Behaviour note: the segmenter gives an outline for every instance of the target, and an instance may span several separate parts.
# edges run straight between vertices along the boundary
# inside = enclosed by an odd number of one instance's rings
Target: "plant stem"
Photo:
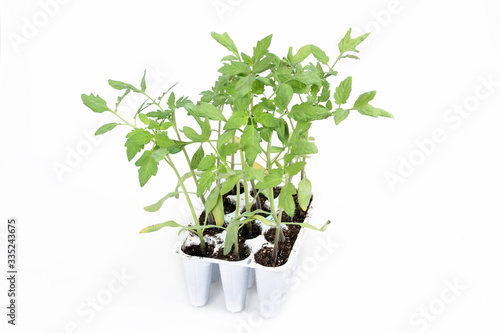
[[[175,173],[182,188],[183,192],[184,193],[191,212],[194,222],[196,226],[200,226],[193,204],[187,190],[181,177],[177,169],[174,164],[169,155],[168,154],[165,158],[165,159],[170,166],[171,166]],[[199,229],[197,229],[197,233],[200,239],[202,254],[205,255],[206,253],[206,249],[205,242],[203,236],[203,231]]]

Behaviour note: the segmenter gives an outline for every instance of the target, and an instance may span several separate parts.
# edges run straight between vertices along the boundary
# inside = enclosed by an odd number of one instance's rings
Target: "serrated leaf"
[[[221,187],[220,194],[223,195],[231,191],[239,182],[239,176],[237,175],[231,175],[233,176],[229,176],[224,183],[222,183]]]
[[[135,162],[136,166],[140,166],[139,171],[139,176],[140,186],[143,187],[148,181],[151,177],[157,174],[158,168],[158,163],[151,155],[151,151],[145,151],[141,157]]]
[[[335,103],[338,105],[342,105],[346,103],[350,95],[352,88],[352,77],[348,76],[345,80],[344,79],[336,89],[334,95]]]
[[[98,95],[89,94],[91,95],[82,94],[81,97],[83,104],[89,108],[94,112],[98,113],[102,113],[106,111],[111,111],[104,100]]]
[[[277,107],[283,110],[286,110],[293,97],[293,89],[290,85],[283,83],[281,83],[278,87],[274,101]]]
[[[299,182],[298,191],[298,202],[300,206],[303,211],[306,211],[309,205],[312,194],[312,186],[310,181],[305,177]]]
[[[347,110],[341,108],[337,108],[336,111],[333,112],[334,116],[334,120],[336,125],[338,125],[339,124],[349,116],[350,112],[351,111]]]
[[[235,87],[236,91],[238,91],[238,96],[242,97],[245,96],[251,92],[252,86],[255,79],[255,75],[250,75],[245,77],[241,77],[238,81]]]
[[[238,129],[247,124],[248,118],[248,111],[236,111],[231,114],[231,115],[224,127],[225,130]]]
[[[271,34],[262,39],[263,40],[258,41],[256,47],[254,47],[253,52],[254,53],[253,57],[255,61],[260,60],[267,52],[270,46],[272,39],[273,35]]]
[[[156,162],[160,162],[168,153],[169,155],[169,149],[165,148],[154,149],[153,151],[151,155],[151,156]]]
[[[356,109],[358,109],[366,105],[372,100],[373,100],[376,95],[376,91],[369,91],[371,92],[367,92],[360,95],[356,101],[353,108]]]
[[[179,224],[174,221],[168,221],[166,222],[150,226],[145,228],[140,231],[140,233],[148,233],[157,231],[165,227],[181,227],[183,226]]]
[[[324,119],[328,117],[329,113],[324,107],[312,105],[314,104],[310,102],[304,102],[306,103],[297,104],[293,106],[289,114],[294,120],[299,121],[306,122],[320,119]]]
[[[302,170],[303,170],[306,164],[306,162],[305,161],[301,161],[292,164],[286,167],[285,170],[286,173],[291,176],[294,176]]]
[[[240,149],[242,148],[242,145],[239,143],[229,143],[222,145],[219,152],[221,156],[228,156],[234,154]]]
[[[283,171],[280,169],[273,169],[268,172],[268,175],[265,176],[263,180],[256,184],[255,188],[260,190],[269,188],[273,188],[279,185],[282,181],[283,175]]]
[[[302,47],[301,47],[297,53],[290,59],[292,63],[297,63],[301,62],[307,58],[311,53],[311,45],[306,45]]]
[[[159,146],[157,147],[172,149],[175,145],[174,141],[169,138],[167,133],[165,132],[158,132],[160,133],[156,133],[154,137],[155,141],[155,143]]]
[[[154,204],[144,207],[144,210],[148,212],[157,212],[162,206],[164,202],[170,198],[179,196],[179,192],[175,191],[177,192],[171,192]]]
[[[297,156],[307,155],[310,154],[314,154],[318,152],[317,146],[312,142],[310,142],[304,139],[299,139],[291,144],[291,154]]]
[[[261,73],[273,67],[272,65],[273,59],[272,57],[266,57],[256,62],[258,63],[256,63],[253,67],[253,72],[256,73]]]
[[[367,105],[359,106],[355,108],[360,114],[369,116],[377,118],[377,117],[381,116],[383,117],[394,118],[393,115],[386,111],[382,109],[374,107],[368,104]]]
[[[146,115],[141,113],[140,115],[139,113],[139,118],[144,125],[148,126],[150,124],[150,120]]]
[[[198,166],[201,160],[204,156],[204,151],[202,146],[200,146],[196,152],[194,154],[191,160],[190,167],[193,170],[197,169]]]
[[[219,149],[220,150],[223,145],[231,141],[235,134],[235,130],[228,130],[223,133],[222,133],[217,142],[217,149]]]
[[[134,129],[126,135],[127,139],[125,145],[127,148],[127,155],[129,162],[134,158],[136,154],[142,150],[146,144],[147,144],[151,141],[152,137],[151,133],[143,129]]]
[[[250,66],[248,64],[240,62],[234,62],[234,61],[230,63],[232,64],[224,64],[218,71],[223,74],[228,75],[249,74],[250,74],[251,70]]]
[[[294,186],[290,183],[286,183],[281,189],[279,196],[279,200],[278,207],[283,209],[290,217],[294,217],[295,207],[295,203],[293,197],[293,195],[297,193],[297,192]]]
[[[192,104],[186,105],[186,108],[190,114],[194,115],[194,116],[206,118],[211,120],[215,120],[226,121],[226,120],[222,113],[218,108],[213,105],[206,102],[200,102],[199,104],[195,105]]]
[[[208,139],[199,134],[193,129],[190,127],[186,126],[183,128],[183,132],[186,137],[194,142],[203,142],[208,140]]]
[[[241,138],[242,149],[245,151],[246,160],[249,165],[253,165],[257,156],[262,150],[260,145],[261,139],[260,135],[256,127],[252,125],[247,125],[245,128]]]
[[[338,45],[340,53],[342,54],[350,51],[355,52],[359,52],[356,48],[360,43],[368,37],[369,33],[367,33],[355,38],[351,38],[351,34],[352,28],[348,30],[348,31],[344,37],[339,43]]]
[[[107,81],[111,87],[117,90],[129,89],[135,92],[139,92],[141,91],[129,83],[125,83],[121,81],[111,80],[111,79]]]
[[[211,168],[215,165],[216,157],[213,155],[207,155],[201,159],[197,167],[198,170],[201,171],[205,171]]]
[[[219,33],[212,32],[211,34],[214,39],[229,50],[231,52],[236,55],[239,60],[239,55],[238,50],[236,46],[233,41],[226,32],[222,34],[217,34]]]
[[[329,59],[325,52],[318,47],[314,45],[310,45],[310,49],[313,55],[319,62],[323,64],[328,65]]]
[[[270,113],[265,112],[261,106],[260,105],[256,105],[252,110],[253,115],[255,120],[262,125],[267,128],[274,128],[278,127],[279,123],[278,119],[276,118]]]
[[[101,135],[109,131],[110,131],[120,124],[116,123],[107,123],[109,124],[102,125],[95,133],[96,137],[98,135]]]
[[[205,204],[205,209],[207,214],[211,212],[215,207],[220,196],[220,188],[216,186],[216,188],[215,186],[207,197]]]
[[[199,179],[198,185],[197,188],[197,196],[200,197],[204,194],[204,192],[210,188],[215,180],[216,175],[215,174],[215,173],[211,171],[208,171],[203,173]]]

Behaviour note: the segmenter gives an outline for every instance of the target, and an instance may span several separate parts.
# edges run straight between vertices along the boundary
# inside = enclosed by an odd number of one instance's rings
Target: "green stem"
[[[168,154],[165,158],[165,159],[170,166],[171,166],[175,173],[181,186],[186,198],[189,207],[195,224],[196,226],[200,226],[194,207],[188,192],[180,175],[169,155]],[[202,254],[205,255],[206,253],[206,249],[205,242],[203,236],[203,231],[199,229],[197,229],[197,233],[200,239]]]

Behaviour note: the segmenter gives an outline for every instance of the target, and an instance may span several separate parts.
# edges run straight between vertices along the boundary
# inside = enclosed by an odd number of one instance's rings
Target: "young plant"
[[[310,134],[312,123],[333,117],[335,124],[339,124],[349,116],[350,112],[355,110],[364,115],[375,117],[393,117],[390,113],[369,104],[375,96],[376,92],[372,91],[360,95],[351,107],[346,107],[352,88],[352,77],[345,78],[336,88],[332,96],[329,80],[338,75],[334,68],[340,60],[345,58],[358,59],[356,47],[369,35],[367,34],[352,39],[350,29],[338,44],[339,54],[335,60],[331,61],[324,51],[314,45],[302,46],[295,55],[291,46],[286,57],[281,58],[269,51],[272,35],[260,40],[254,48],[252,56],[239,52],[236,46],[227,33],[222,34],[212,33],[212,37],[232,53],[222,59],[223,66],[218,70],[222,74],[213,89],[202,93],[204,101],[219,105],[224,104],[230,106],[232,112],[223,128],[225,132],[220,136],[229,139],[225,142],[219,142],[221,149],[226,147],[231,156],[231,165],[234,166],[234,156],[239,152],[245,190],[247,210],[251,209],[248,198],[248,182],[252,184],[253,191],[259,190],[267,195],[270,201],[272,220],[255,214],[251,217],[276,227],[275,241],[272,262],[276,266],[280,241],[284,239],[282,224],[299,224],[292,222],[282,222],[284,212],[291,218],[295,213],[295,195],[302,210],[307,210],[312,196],[312,185],[306,174],[305,169],[309,155],[316,154],[318,150]],[[275,207],[273,192],[275,187],[281,186],[277,208]],[[298,225],[316,230],[324,231],[328,222],[321,229],[302,223]],[[293,178],[300,173],[298,189],[293,185]],[[267,166],[263,173],[254,165],[260,165],[257,160]],[[302,63],[311,55],[317,62]],[[280,141],[275,145],[276,138]]]

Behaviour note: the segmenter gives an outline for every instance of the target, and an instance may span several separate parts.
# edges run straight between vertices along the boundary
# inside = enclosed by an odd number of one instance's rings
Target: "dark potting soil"
[[[272,260],[272,257],[274,246],[264,245],[260,250],[255,253],[254,258],[257,263],[264,266],[269,267],[274,267]],[[280,243],[278,250],[278,257],[277,261],[276,266],[277,267],[284,265],[288,260],[290,254],[293,247],[294,242],[286,241],[284,243]]]
[[[239,231],[239,238],[243,239],[244,240],[249,239],[253,239],[261,235],[262,231],[262,229],[258,224],[253,221],[250,222],[250,231],[249,228],[249,224],[248,223],[241,227]]]
[[[212,257],[215,249],[213,244],[206,244],[206,252],[204,255],[202,252],[201,245],[199,244],[190,244],[192,245],[182,247],[182,251],[187,254],[192,256],[205,257]]]
[[[233,246],[230,253],[228,255],[224,255],[223,252],[223,248],[221,248],[214,254],[213,258],[229,261],[240,261],[245,259],[249,257],[250,254],[250,250],[248,246],[244,245],[244,243],[240,241],[239,246],[239,251],[237,255],[234,251],[235,249],[233,244]]]
[[[276,266],[280,266],[286,263],[302,226],[296,225],[287,225],[288,229],[284,230],[283,231],[286,240],[279,242],[278,253],[278,257]],[[311,201],[306,211],[303,211],[299,204],[297,195],[293,195],[295,206],[294,216],[292,218],[283,211],[282,218],[282,222],[289,222],[302,223],[305,219],[313,198],[311,198]],[[256,262],[264,266],[271,267],[273,266],[272,257],[274,246],[265,245],[260,250],[255,253],[254,257]],[[265,232],[264,235],[265,239],[274,244],[276,228],[272,228]],[[278,194],[281,189],[279,188]]]

